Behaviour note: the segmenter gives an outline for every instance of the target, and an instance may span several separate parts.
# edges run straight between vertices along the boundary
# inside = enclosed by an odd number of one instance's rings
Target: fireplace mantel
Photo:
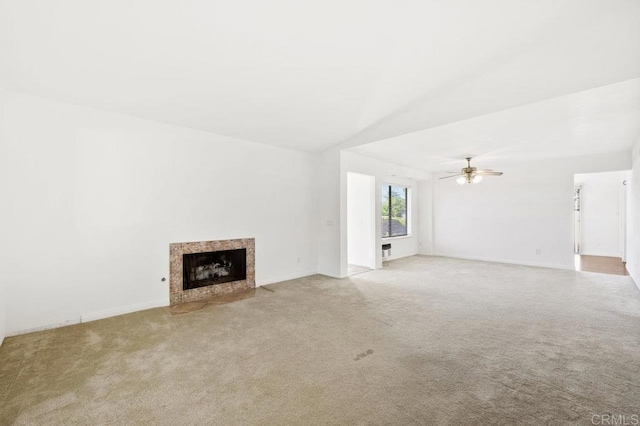
[[[171,306],[186,302],[190,302],[207,299],[213,296],[246,291],[255,287],[255,238],[239,239],[195,242],[175,243],[170,243],[170,302]],[[183,255],[188,254],[212,252],[226,250],[242,249],[246,249],[246,279],[184,290],[183,285]]]

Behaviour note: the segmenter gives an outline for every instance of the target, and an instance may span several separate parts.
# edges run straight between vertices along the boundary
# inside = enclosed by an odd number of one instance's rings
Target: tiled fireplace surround
[[[246,291],[255,287],[255,241],[253,238],[241,239],[179,243],[170,243],[170,301],[171,307],[181,303],[208,299],[213,296]],[[202,287],[187,290],[183,290],[183,254],[201,253],[225,250],[241,249],[246,248],[247,262],[246,267],[246,280],[236,281]]]

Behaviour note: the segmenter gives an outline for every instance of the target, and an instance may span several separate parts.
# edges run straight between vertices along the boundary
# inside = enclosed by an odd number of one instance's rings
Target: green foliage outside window
[[[382,190],[382,201],[381,205],[382,225],[382,237],[390,237],[407,235],[407,187],[388,185],[383,185]]]

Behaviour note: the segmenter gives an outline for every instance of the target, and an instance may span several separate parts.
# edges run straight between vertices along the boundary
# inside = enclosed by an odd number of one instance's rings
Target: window
[[[382,225],[382,238],[389,237],[404,236],[408,235],[408,190],[406,187],[393,185],[382,185],[382,201],[381,205]]]

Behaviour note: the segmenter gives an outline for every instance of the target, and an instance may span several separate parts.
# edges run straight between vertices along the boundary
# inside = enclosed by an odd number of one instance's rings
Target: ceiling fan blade
[[[446,179],[455,177],[464,176],[460,174],[456,174],[456,175],[447,176],[443,177],[438,178],[440,179]]]
[[[476,170],[475,173],[479,175],[494,176],[499,176],[503,175],[503,172],[498,172],[490,170]]]

